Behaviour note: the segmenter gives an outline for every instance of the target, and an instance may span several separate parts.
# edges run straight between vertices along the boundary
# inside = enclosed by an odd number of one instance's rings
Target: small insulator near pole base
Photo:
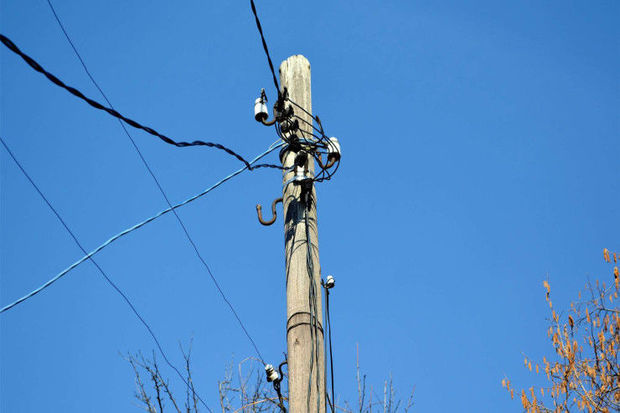
[[[277,372],[271,364],[267,364],[265,367],[265,371],[267,376],[267,381],[270,382],[274,382],[278,380],[279,376]]]
[[[335,280],[333,276],[332,275],[328,275],[326,279],[325,286],[325,288],[330,289],[334,287],[335,285]]]

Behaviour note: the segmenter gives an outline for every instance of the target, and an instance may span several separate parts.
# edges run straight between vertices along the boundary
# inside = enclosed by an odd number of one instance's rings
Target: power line
[[[241,320],[235,309],[226,296],[220,286],[207,263],[200,253],[186,226],[177,212],[178,211],[172,210],[180,226],[196,254],[206,270],[220,294],[222,298],[226,303],[254,348],[258,356],[264,364],[262,355],[257,345]],[[74,52],[91,81],[100,93],[110,108],[114,109],[113,105],[96,81],[88,69],[85,63],[66,30],[54,8],[50,0],[46,0],[57,22]],[[169,199],[162,186],[132,137],[121,120],[118,121],[143,163],[145,167],[153,179],[155,183],[169,207],[173,207]]]
[[[126,229],[115,235],[91,251],[49,280],[41,286],[22,297],[7,305],[0,309],[0,314],[9,310],[19,304],[35,295],[51,285],[59,279],[115,241],[124,236],[136,230],[162,216],[176,209],[192,202],[207,194],[229,180],[238,175],[247,169],[245,166],[230,174],[213,185],[201,192],[176,205],[163,210],[156,214]],[[259,155],[249,163],[252,164],[282,146],[284,144],[281,143],[270,148],[266,151]]]
[[[158,348],[160,353],[169,367],[173,369],[192,392],[201,402],[210,413],[211,410],[200,396],[194,390],[175,366],[168,359],[159,341],[150,326],[139,313],[128,297],[109,277],[92,257],[88,255],[88,258],[94,265],[107,282],[124,300],[136,316],[148,331]],[[69,227],[61,216],[42,192],[23,167],[14,155],[2,137],[0,135],[0,141],[10,156],[23,174],[35,189],[66,230],[83,253],[88,254],[73,232]]]
[[[126,117],[115,110],[85,96],[82,92],[75,88],[67,85],[54,75],[47,71],[37,62],[29,56],[24,53],[8,38],[0,33],[0,41],[10,50],[18,55],[32,68],[46,77],[53,83],[66,90],[73,95],[83,100],[91,106],[95,108],[106,112],[116,118],[121,120],[134,128],[140,129],[152,135],[157,137],[166,143],[177,147],[200,146],[212,147],[223,151],[243,162],[249,170],[261,168],[269,168],[282,169],[281,166],[270,164],[263,164],[251,166],[248,161],[231,149],[224,146],[218,143],[208,142],[200,140],[196,140],[191,142],[180,141],[176,141],[150,127],[142,125],[136,121]]]
[[[268,62],[273,79],[278,95],[279,97],[281,94],[279,84],[275,72],[273,64],[263,32],[262,26],[258,17],[254,0],[250,0],[251,6],[252,11],[255,18],[256,25],[260,35],[262,43]]]
[[[335,396],[334,381],[333,362],[332,339],[332,330],[330,316],[329,293],[330,287],[329,289],[327,285],[325,289],[326,297],[326,314],[328,334],[329,348],[330,366],[331,384],[332,404],[331,409],[332,407],[332,412],[335,412]]]

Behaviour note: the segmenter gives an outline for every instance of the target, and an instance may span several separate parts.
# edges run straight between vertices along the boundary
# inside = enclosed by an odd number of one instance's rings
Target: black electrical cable
[[[331,332],[332,330],[330,318],[329,292],[329,288],[325,288],[326,296],[326,312],[327,322],[328,336],[329,346],[330,368],[331,381],[332,407],[332,412],[334,412],[335,405],[334,375],[333,368],[333,361],[332,340],[332,336]]]
[[[330,180],[336,172],[338,169],[340,165],[340,160],[338,160],[335,165],[336,166],[329,169],[322,169],[320,173],[316,175],[316,177],[312,180],[315,182],[322,182],[326,180]],[[316,156],[315,159],[317,159]]]
[[[307,132],[317,140],[309,146],[314,150],[321,148],[328,148],[330,143],[324,132],[323,127],[318,117],[313,115],[307,110],[289,97],[286,89],[282,92],[280,88],[266,41],[264,35],[261,23],[256,10],[254,0],[250,0],[251,7],[261,39],[264,50],[278,95],[278,103],[281,105],[284,101],[288,101],[293,105],[298,108],[317,122],[319,128],[315,127],[313,123],[306,120],[293,113],[293,116],[312,127],[316,131],[321,134],[320,138],[311,132]],[[330,173],[325,173],[324,167],[319,178],[313,181],[320,182],[330,179],[338,168],[337,167]],[[275,125],[276,132],[281,139],[289,144],[294,143],[289,141],[288,137],[283,134],[280,128],[280,119]]]
[[[307,406],[308,413],[310,410],[310,404],[311,382],[314,360],[316,359],[317,363],[316,370],[316,384],[317,412],[320,412],[320,374],[318,335],[318,309],[316,293],[316,288],[314,280],[314,266],[312,258],[313,254],[309,226],[309,212],[312,201],[312,193],[307,191],[304,203],[304,211],[306,239],[306,260],[309,279],[309,298],[311,342],[310,373],[308,385]]]
[[[54,75],[48,72],[37,62],[29,56],[24,53],[8,38],[0,33],[0,41],[10,50],[21,57],[29,66],[46,77],[53,83],[66,90],[73,95],[83,100],[91,106],[97,109],[105,112],[135,128],[140,129],[152,135],[157,137],[166,143],[177,147],[200,146],[212,147],[223,151],[243,162],[249,170],[265,167],[278,169],[282,169],[281,166],[266,164],[251,166],[248,161],[234,151],[218,143],[208,142],[200,140],[189,142],[182,141],[178,142],[150,127],[142,125],[136,121],[124,116],[112,108],[107,107],[96,101],[87,97],[81,92],[75,88],[67,85]]]
[[[281,96],[280,88],[274,68],[273,64],[263,32],[262,26],[258,17],[254,0],[250,0],[251,6],[252,11],[255,18],[256,25],[260,35],[263,47],[265,52],[276,89],[279,97]]]
[[[288,101],[298,108],[302,110],[303,112],[309,116],[314,120],[316,120],[316,117],[311,113],[300,105],[291,99],[287,95],[286,100]]]
[[[286,359],[280,364],[278,368],[279,372],[279,377],[273,380],[273,386],[276,393],[278,397],[278,402],[277,404],[280,409],[282,413],[287,413],[287,409],[284,405],[284,402],[281,390],[281,383],[284,378],[284,374],[281,368],[288,363]],[[268,374],[268,381],[269,379],[269,371]]]
[[[321,134],[323,132],[312,123],[308,121],[296,114],[293,114],[293,117],[301,121],[307,125],[312,127],[315,131]],[[323,135],[322,137],[318,137],[312,133],[312,134],[316,139],[320,139],[325,136]]]
[[[94,265],[107,282],[123,299],[135,315],[146,328],[156,344],[160,353],[169,367],[173,369],[179,377],[200,401],[209,412],[212,412],[205,402],[194,390],[176,367],[170,362],[154,332],[150,326],[139,313],[128,297],[109,277],[93,258],[89,256],[89,259]],[[22,173],[24,175],[70,235],[76,244],[85,255],[88,254],[73,232],[69,227],[61,216],[42,192],[14,155],[2,137],[0,135],[0,142]]]
[[[184,233],[194,250],[197,256],[207,271],[217,289],[224,300],[237,320],[242,329],[254,348],[258,356],[264,364],[262,355],[255,342],[244,325],[235,309],[226,296],[220,286],[207,263],[200,253],[186,226],[175,209],[172,210]],[[100,93],[111,109],[114,109],[112,104],[102,89],[96,81],[88,69],[85,63],[66,30],[50,0],[46,0],[57,22],[74,52],[91,81]],[[148,172],[151,176],[169,207],[172,208],[172,204],[159,181],[148,163],[144,157],[135,141],[126,128],[122,121],[119,118],[119,123],[133,146]]]

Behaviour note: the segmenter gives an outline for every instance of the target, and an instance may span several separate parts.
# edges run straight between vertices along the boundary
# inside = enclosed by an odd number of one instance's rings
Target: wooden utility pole
[[[285,170],[283,176],[283,202],[285,221],[285,241],[287,304],[287,332],[289,392],[289,412],[294,413],[314,412],[325,413],[325,384],[324,341],[322,323],[321,273],[319,264],[316,198],[314,184],[304,190],[302,185],[288,183],[296,175],[294,170]],[[288,91],[288,98],[312,114],[310,63],[303,55],[296,55],[288,58],[280,65],[280,78],[282,86]],[[284,167],[289,168],[294,166],[297,153],[295,148],[286,147],[281,154],[281,160]],[[311,116],[297,107],[293,106],[296,115],[302,118],[311,125],[313,120]],[[312,177],[314,173],[314,160],[309,155],[306,166],[306,176]],[[305,132],[312,133],[312,127],[300,120],[299,127]],[[302,139],[304,134],[298,130],[297,135]],[[309,258],[307,250],[312,251]],[[310,196],[303,196],[304,191]],[[285,102],[287,107],[291,102]]]

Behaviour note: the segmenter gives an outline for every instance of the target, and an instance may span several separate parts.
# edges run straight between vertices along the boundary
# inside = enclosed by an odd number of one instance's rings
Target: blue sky
[[[613,1],[583,2],[275,1],[256,2],[276,66],[291,54],[303,54],[311,61],[314,113],[320,115],[328,134],[339,137],[344,157],[336,178],[317,187],[322,274],[333,274],[338,282],[332,300],[336,385],[341,399],[355,400],[355,347],[359,343],[361,368],[376,389],[390,372],[402,396],[415,384],[417,411],[518,412],[521,403],[509,399],[499,382],[507,374],[518,388],[538,383],[522,366],[523,353],[538,360],[552,351],[546,340],[546,308],[541,280],[549,278],[556,307],[567,304],[588,279],[610,277],[601,250],[618,250],[620,183],[618,176],[620,85],[619,3]],[[218,141],[249,157],[263,151],[276,139],[272,130],[255,124],[252,104],[262,86],[276,98],[248,2],[56,1],[55,7],[95,78],[119,111],[176,138]],[[57,88],[4,47],[0,50],[0,134],[88,249],[167,206],[116,120]],[[88,262],[48,289],[0,317],[0,411],[5,412],[64,411],[134,411],[132,370],[118,353],[152,350],[155,344],[135,316]],[[186,344],[193,336],[196,376],[201,394],[215,407],[218,382],[230,360],[255,355],[251,346],[217,292],[172,216],[166,216],[121,240],[97,256],[98,261],[149,322],[174,362],[180,364],[179,340]],[[282,190],[278,171],[264,170],[243,174],[179,212],[207,261],[267,360],[277,364],[285,350],[284,260],[282,222],[266,229],[257,223],[254,204],[271,202]],[[80,251],[5,153],[0,150],[0,304],[5,304],[33,289],[81,256]],[[9,1],[0,1],[0,31],[61,79],[100,100],[43,0]],[[195,194],[241,166],[235,159],[208,148],[174,148],[144,133],[130,130],[173,202]]]

